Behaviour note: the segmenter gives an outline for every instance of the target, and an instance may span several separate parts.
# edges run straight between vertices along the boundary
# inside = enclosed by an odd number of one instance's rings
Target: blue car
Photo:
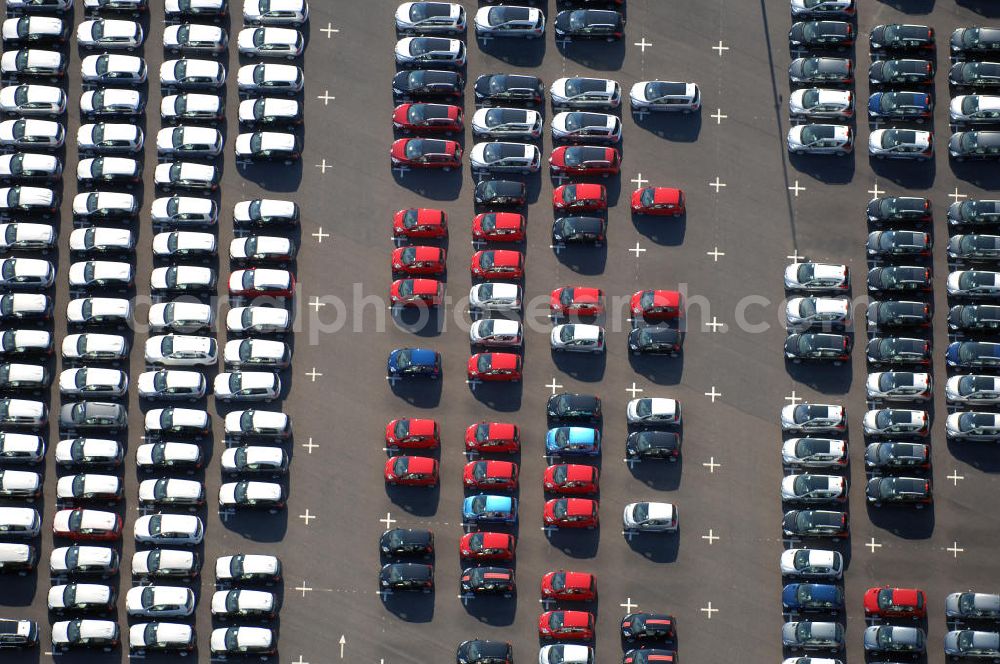
[[[870,119],[891,119],[914,120],[920,123],[933,115],[934,104],[931,94],[921,92],[876,92],[869,97],[868,114]]]
[[[466,498],[463,502],[462,513],[463,523],[468,524],[496,523],[511,524],[515,523],[517,519],[517,499],[506,496],[480,494]]]
[[[829,584],[794,583],[784,586],[782,593],[782,601],[784,612],[822,612],[837,613],[843,608],[844,600],[843,592],[840,587]]]
[[[1000,368],[1000,343],[971,341],[951,342],[946,350],[946,361],[948,366],[964,369]]]
[[[545,446],[547,455],[572,456],[595,456],[600,454],[600,445],[601,439],[600,432],[594,428],[582,427],[557,427],[549,430],[546,436],[546,442]]]
[[[440,354],[433,350],[420,348],[400,348],[392,351],[388,357],[387,366],[387,376],[392,377],[425,377],[433,379],[439,379],[441,372],[441,359]]]

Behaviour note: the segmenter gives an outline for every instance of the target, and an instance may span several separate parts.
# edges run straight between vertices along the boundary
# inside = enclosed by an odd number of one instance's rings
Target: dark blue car
[[[921,92],[892,91],[874,93],[869,97],[868,111],[869,119],[911,119],[920,122],[932,116],[934,107],[932,95]]]
[[[433,379],[439,379],[441,372],[441,359],[440,354],[432,350],[420,348],[400,348],[392,351],[389,355],[387,363],[387,376],[392,377],[427,377]]]
[[[843,592],[840,587],[830,584],[792,583],[783,587],[782,598],[783,609],[787,612],[823,612],[838,613],[843,607],[844,599]]]
[[[988,368],[995,368],[1000,367],[1000,343],[971,341],[949,343],[946,353],[946,359],[948,367],[955,367],[965,369]]]

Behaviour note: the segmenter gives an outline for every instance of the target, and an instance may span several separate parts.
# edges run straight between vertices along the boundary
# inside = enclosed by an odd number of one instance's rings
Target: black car
[[[950,205],[947,213],[948,224],[952,226],[967,225],[983,225],[1000,224],[1000,200],[971,200],[960,202],[956,202]]]
[[[76,403],[70,403],[63,405],[60,411],[59,426],[62,431],[76,430],[80,431],[89,430],[95,431],[114,432],[121,431],[127,427],[127,414],[124,407],[115,403],[85,401]]]
[[[935,67],[933,62],[929,60],[911,59],[891,59],[874,62],[869,69],[869,82],[873,85],[928,84],[933,82]]]
[[[894,337],[875,337],[869,341],[866,350],[866,359],[871,365],[919,364],[924,365],[929,364],[931,360],[931,342],[922,339]]]
[[[476,185],[474,196],[474,205],[489,206],[523,206],[526,202],[526,184],[522,182],[505,180],[483,180]]]
[[[849,524],[848,515],[843,512],[824,510],[793,510],[785,513],[783,517],[782,528],[785,535],[789,537],[822,537],[845,538],[849,536]]]
[[[957,86],[983,88],[995,88],[1000,87],[1000,63],[994,62],[961,62],[952,66],[949,72],[949,84]]]
[[[432,555],[434,551],[434,535],[430,530],[421,529],[393,528],[384,532],[380,538],[379,546],[382,554],[392,556],[411,556],[426,557]]]
[[[789,66],[788,71],[791,83],[796,84],[810,83],[825,84],[848,84],[854,81],[853,62],[846,58],[817,57],[795,58]]]
[[[456,664],[513,664],[513,653],[511,644],[503,641],[475,639],[462,642],[458,647],[456,654]]]
[[[640,648],[629,650],[625,653],[622,660],[622,664],[673,664],[678,661],[676,650],[671,650],[652,648]]]
[[[509,595],[515,591],[514,569],[503,567],[482,566],[466,568],[462,573],[460,580],[462,593],[483,594],[498,594]]]
[[[479,105],[504,104],[514,102],[526,103],[528,106],[541,103],[544,98],[544,84],[538,77],[527,75],[485,74],[477,78],[474,85],[475,103]]]
[[[892,300],[888,301],[875,301],[869,304],[866,313],[868,328],[881,329],[916,327],[928,327],[931,323],[932,314],[930,305],[924,302]]]
[[[607,222],[602,218],[589,216],[567,216],[555,220],[552,227],[552,238],[553,244],[570,243],[587,243],[600,246],[605,242]]]
[[[683,333],[679,330],[666,325],[638,327],[630,331],[628,338],[628,346],[631,354],[660,354],[672,356],[676,356],[681,353],[683,342]]]
[[[833,46],[840,50],[844,50],[853,43],[855,38],[853,26],[849,23],[842,21],[820,20],[795,22],[788,33],[789,45],[793,48],[823,48]]]
[[[565,421],[575,421],[596,422],[602,419],[602,403],[600,398],[593,395],[570,393],[561,393],[549,397],[547,404],[547,414],[549,418]]]
[[[1000,29],[987,27],[966,27],[957,29],[951,34],[950,49],[953,54],[980,54],[1000,51]]]
[[[681,441],[680,437],[676,432],[668,431],[636,431],[629,434],[626,441],[626,457],[630,459],[665,459],[672,462],[676,462],[680,455]]]
[[[832,362],[835,366],[849,360],[852,347],[852,339],[846,335],[819,333],[801,333],[787,336],[784,348],[785,357],[795,363],[799,363],[805,360],[809,361]]]
[[[950,330],[971,332],[976,331],[1000,329],[1000,306],[994,305],[956,305],[949,310],[948,317],[948,326]]]
[[[903,221],[932,221],[932,204],[930,199],[919,197],[878,197],[869,201],[867,208],[867,217],[869,222],[876,223],[889,223]]]
[[[976,234],[961,234],[950,237],[948,245],[947,254],[950,258],[969,261],[995,261],[1000,260],[1000,236],[996,235]]]
[[[911,24],[882,24],[874,27],[870,34],[870,50],[896,50],[933,49],[935,44],[935,37],[934,30],[928,26]]]
[[[874,293],[881,292],[914,291],[930,291],[932,287],[932,274],[930,268],[911,266],[889,266],[872,268],[867,275],[867,282],[868,290]]]
[[[921,231],[897,230],[886,230],[871,232],[867,238],[866,249],[867,255],[873,257],[887,258],[921,256],[929,256],[932,248],[932,241],[929,234]]]
[[[557,39],[599,38],[613,41],[622,37],[624,33],[625,19],[621,13],[611,10],[589,9],[575,9],[558,12],[554,21],[554,30]]]
[[[380,590],[418,591],[428,593],[432,591],[434,586],[434,571],[432,565],[413,563],[391,563],[382,567],[380,573]]]
[[[930,467],[930,448],[927,444],[903,442],[879,442],[869,444],[865,451],[865,465],[868,469],[890,472],[902,469],[910,470],[915,469],[926,469]]]
[[[957,161],[974,160],[995,160],[1000,159],[1000,131],[967,131],[953,133],[948,144],[949,156]]]
[[[878,506],[888,503],[895,504],[913,504],[920,508],[932,501],[931,482],[927,479],[907,477],[883,477],[870,479],[866,487],[866,499],[868,503]]]
[[[630,613],[622,618],[620,626],[622,638],[627,641],[644,640],[673,640],[676,635],[675,630],[676,626],[674,617],[668,614],[646,613]]]
[[[400,71],[395,74],[392,81],[392,90],[395,95],[405,98],[456,98],[462,96],[464,89],[464,79],[458,72],[443,70],[414,70],[412,71]]]

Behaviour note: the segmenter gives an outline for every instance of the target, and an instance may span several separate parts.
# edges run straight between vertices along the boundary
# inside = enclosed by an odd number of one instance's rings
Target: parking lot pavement
[[[626,351],[626,313],[607,314],[608,349],[605,357],[558,358],[548,352],[546,311],[525,316],[524,382],[505,386],[468,386],[463,373],[469,350],[463,299],[469,288],[473,178],[469,172],[392,173],[389,162],[394,3],[312,3],[305,59],[303,159],[292,167],[238,169],[232,153],[237,98],[233,77],[241,61],[230,48],[219,247],[233,238],[229,214],[236,201],[263,195],[297,200],[302,207],[293,366],[282,376],[290,394],[280,405],[295,421],[288,508],[284,512],[222,519],[209,503],[197,627],[200,661],[207,661],[214,557],[238,551],[277,553],[285,563],[278,662],[323,663],[341,659],[385,664],[450,658],[459,642],[474,637],[510,640],[520,662],[537,656],[538,584],[544,572],[564,567],[598,574],[596,658],[614,662],[622,653],[617,621],[628,610],[666,611],[678,617],[678,649],[687,661],[773,662],[781,657],[778,557],[782,549],[778,410],[796,399],[844,403],[851,419],[852,537],[845,546],[848,649],[841,660],[862,660],[863,589],[883,583],[922,586],[930,598],[928,661],[941,661],[944,594],[968,587],[990,592],[998,517],[984,509],[997,490],[993,449],[944,443],[945,242],[948,195],[980,197],[997,188],[992,166],[956,168],[940,155],[926,166],[869,164],[864,117],[857,123],[859,151],[845,160],[789,157],[785,151],[789,14],[785,0],[751,3],[630,0],[626,36],[620,43],[560,47],[549,30],[543,43],[476,43],[470,28],[467,80],[487,72],[532,72],[545,82],[576,73],[615,78],[626,90],[635,81],[653,78],[697,81],[705,99],[700,115],[636,118],[624,107],[623,172],[604,181],[611,201],[607,247],[555,252],[550,247],[552,181],[546,171],[528,178],[526,301],[564,285],[599,286],[610,296],[626,297],[642,287],[682,288],[691,304],[684,354],[669,360],[631,360]],[[864,508],[861,415],[865,409],[862,333],[850,367],[799,369],[781,361],[781,270],[798,257],[847,263],[854,273],[853,296],[864,297],[864,206],[875,189],[929,196],[935,204],[935,303],[934,506],[920,513]],[[483,420],[515,421],[522,431],[520,507],[516,598],[462,600],[458,597],[462,440],[466,425]],[[555,390],[595,393],[604,399],[601,527],[597,531],[545,533],[541,528],[545,400]],[[439,319],[410,329],[388,310],[390,215],[408,206],[441,207],[450,217],[447,293],[453,301]],[[441,486],[436,489],[386,489],[381,479],[383,425],[397,416],[432,416],[442,425]],[[677,397],[684,407],[684,455],[678,465],[624,464],[625,404],[633,395]],[[387,526],[428,527],[436,532],[436,592],[429,596],[377,595],[378,537]],[[874,24],[898,19],[932,25],[939,35],[936,129],[939,148],[948,131],[945,36],[955,27],[990,21],[967,3],[873,2],[862,5],[857,26],[864,37]],[[386,355],[395,346],[431,346],[443,354],[444,380],[393,390],[384,378]],[[619,511],[631,500],[674,501],[681,509],[680,535],[622,537]],[[689,214],[680,220],[632,220],[628,195],[640,183],[683,187]],[[2,613],[48,622],[44,605],[49,573],[44,569],[13,584]],[[148,292],[151,178],[145,180],[136,265],[138,294]],[[131,533],[138,480],[131,466],[140,431],[133,424],[125,473],[125,533]],[[63,205],[55,310],[65,311],[69,208]],[[162,8],[149,15],[144,55],[151,73],[159,68]],[[78,128],[79,54],[70,48],[68,135]],[[46,469],[45,527],[52,522],[56,471],[50,454]],[[218,494],[221,441],[204,473],[208,497]],[[124,661],[128,650],[113,653],[59,655],[61,660]],[[212,404],[215,439],[221,438],[223,410]],[[864,43],[854,55],[862,72],[870,60]],[[142,370],[142,355],[133,352],[129,368],[133,378]],[[238,9],[223,23],[233,35],[240,28]],[[128,414],[137,424],[144,408],[132,397]],[[868,99],[864,76],[855,87],[859,106]],[[146,141],[147,173],[156,160],[155,147]],[[65,180],[63,201],[72,201],[76,182]],[[155,111],[145,121],[147,136],[159,126]],[[62,317],[53,321],[58,343],[67,327]],[[135,546],[126,535],[121,552],[127,562]],[[547,131],[540,144],[546,158],[553,144]],[[472,90],[466,90],[466,119],[473,113]],[[42,535],[43,562],[53,540]],[[69,145],[66,164],[75,164],[75,146]],[[148,107],[160,103],[153,85]]]

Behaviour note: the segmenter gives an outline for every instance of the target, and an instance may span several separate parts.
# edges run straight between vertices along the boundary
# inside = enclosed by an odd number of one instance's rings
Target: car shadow
[[[579,354],[570,352],[550,351],[552,360],[558,370],[577,380],[585,382],[597,382],[603,379],[607,363],[607,353],[596,355]]]
[[[800,364],[795,364],[791,362],[785,362],[786,370],[790,377],[809,386],[813,389],[825,395],[848,395],[853,379],[853,369],[850,363],[846,363],[838,367],[804,363]]]
[[[1000,173],[996,172],[996,169],[983,167],[982,162],[968,161],[960,162],[950,158],[949,163],[952,172],[958,179],[984,189],[992,190],[1000,188]]]
[[[510,597],[502,596],[472,596],[467,599],[464,598],[460,600],[469,615],[484,624],[494,626],[508,626],[513,624],[517,610],[516,593]]]
[[[992,0],[955,0],[956,5],[961,6],[987,17],[1000,17],[1000,5],[998,5]],[[934,0],[923,0],[915,4],[928,5],[932,8],[934,4]],[[906,4],[906,0],[896,0],[896,3],[902,4]]]
[[[519,382],[513,383],[487,383],[483,382],[478,384],[469,384],[470,391],[476,400],[492,409],[503,412],[514,412],[521,408],[523,389],[523,383]]]
[[[623,536],[631,549],[651,561],[658,563],[666,563],[675,562],[678,556],[681,532],[679,527],[676,533],[636,533]]]
[[[799,172],[825,184],[846,184],[852,181],[856,170],[855,157],[853,153],[843,157],[837,157],[825,155],[794,154],[789,152],[788,159],[790,166]]]
[[[889,6],[905,14],[928,14],[933,11],[935,4],[935,0],[877,0],[878,2]],[[990,0],[956,0],[956,4],[961,5],[969,4],[984,5],[994,5]]]
[[[953,458],[969,465],[984,473],[1000,473],[1000,458],[996,456],[996,451],[977,442],[967,442],[948,439],[947,444],[948,451]]]
[[[607,260],[607,245],[598,246],[578,245],[564,245],[555,245],[551,250],[561,264],[579,274],[594,275],[603,274]]]
[[[286,536],[288,524],[288,511],[286,507],[272,513],[268,510],[254,509],[236,509],[224,517],[220,517],[223,527],[252,541],[259,542],[275,542],[282,541]]]
[[[549,533],[544,533],[546,538],[551,545],[557,548],[568,556],[579,559],[592,558],[597,555],[599,544],[600,525],[595,530],[558,528]]]
[[[644,112],[638,113],[633,110],[631,113],[636,125],[640,128],[668,141],[677,142],[694,142],[698,139],[702,126],[702,115],[700,110],[692,113],[662,112]]]
[[[444,327],[446,314],[443,307],[411,306],[404,307],[396,306],[391,309],[392,319],[397,328],[420,337],[435,337],[441,335]]]
[[[629,363],[635,372],[653,383],[661,385],[676,385],[680,383],[683,374],[684,362],[684,354],[682,353],[676,357],[657,355],[636,355],[629,352]]]
[[[440,499],[440,485],[433,487],[419,487],[397,486],[385,484],[386,495],[393,504],[414,516],[430,517],[437,513]]]
[[[636,231],[658,245],[667,246],[678,246],[682,244],[686,233],[686,213],[680,217],[662,217],[633,213],[631,217],[632,223]]]
[[[621,69],[626,51],[626,42],[628,38],[628,34],[614,42],[582,40],[556,40],[556,46],[559,53],[566,58],[596,71],[616,71]]]
[[[876,176],[885,178],[907,189],[929,189],[933,186],[935,179],[935,157],[925,162],[907,161],[880,160],[870,156],[869,161],[871,169]]]
[[[636,460],[626,463],[633,478],[641,482],[650,488],[657,491],[674,491],[679,489],[681,484],[683,463],[683,453],[677,462],[673,462],[658,460]]]
[[[481,53],[513,66],[527,68],[539,67],[542,63],[548,46],[544,37],[537,39],[522,39],[516,38],[508,39],[492,37],[477,37],[471,33],[470,40],[476,43]]]
[[[935,514],[934,505],[932,504],[921,510],[916,510],[911,506],[886,506],[876,507],[869,504],[867,508],[868,517],[875,527],[888,531],[899,537],[910,540],[929,539],[933,534],[935,523]]]
[[[442,389],[442,380],[416,379],[408,380],[404,379],[390,382],[390,388],[394,395],[406,401],[413,406],[421,408],[435,408],[440,404]]]
[[[258,185],[261,189],[271,192],[295,192],[300,190],[304,166],[301,158],[288,163],[277,160],[272,162],[254,161],[241,165],[237,165],[240,176]]]
[[[457,200],[462,190],[463,175],[461,169],[454,169],[449,172],[436,172],[395,167],[391,169],[392,177],[397,185],[410,190],[427,199],[441,201],[450,201]]]
[[[383,606],[400,620],[413,623],[428,623],[432,621],[434,614],[435,592],[427,593],[416,593],[395,591],[390,594],[381,594]]]

